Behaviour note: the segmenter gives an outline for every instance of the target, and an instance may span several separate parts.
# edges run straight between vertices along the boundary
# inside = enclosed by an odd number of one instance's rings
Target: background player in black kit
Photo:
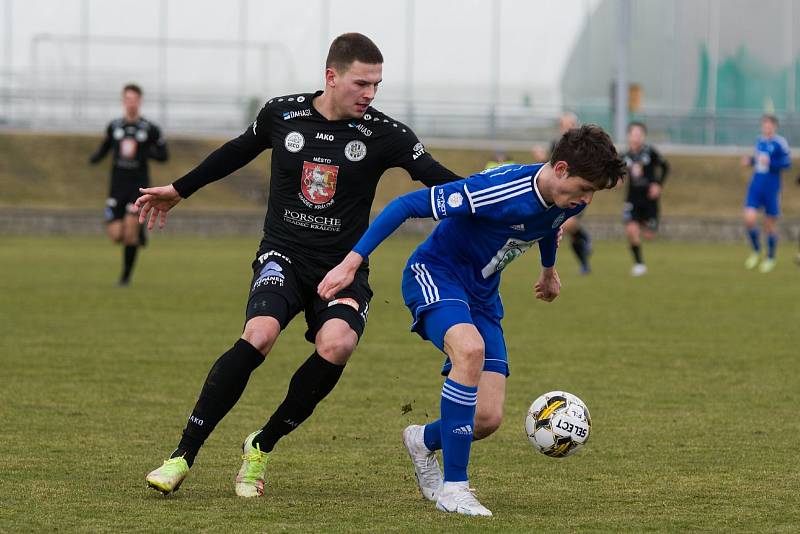
[[[148,158],[163,162],[168,160],[167,145],[158,126],[152,122],[140,116],[142,90],[138,85],[128,84],[122,90],[122,101],[125,113],[123,117],[111,121],[106,128],[106,135],[102,143],[95,153],[90,156],[90,161],[93,165],[103,159],[109,151],[113,149],[113,154],[110,189],[106,203],[105,214],[108,235],[114,242],[123,244],[123,269],[118,285],[125,286],[129,284],[130,279],[139,246],[144,244],[145,235],[138,219],[138,209],[135,204],[140,188],[149,186]]]
[[[315,344],[315,351],[292,376],[286,397],[264,427],[248,436],[243,443],[244,461],[236,479],[236,494],[245,497],[262,496],[268,455],[279,439],[300,425],[335,386],[364,329],[372,292],[368,283],[368,265],[362,265],[352,285],[327,302],[320,299],[315,290],[327,271],[339,263],[366,230],[377,183],[386,168],[401,167],[428,186],[459,178],[436,162],[408,127],[370,107],[382,77],[382,55],[373,42],[361,34],[351,33],[339,36],[332,42],[326,63],[324,91],[273,98],[266,103],[251,126],[237,138],[223,145],[192,171],[169,186],[146,189],[136,203],[141,209],[139,221],[164,226],[168,210],[203,186],[229,174],[272,147],[270,190],[263,237],[253,265],[253,276],[246,311],[246,323],[240,339],[213,364],[178,446],[168,461],[145,477],[149,486],[165,494],[178,490],[205,439],[239,399],[253,370],[262,363],[283,328],[302,310],[308,327],[306,338]]]
[[[646,126],[639,122],[631,122],[628,126],[628,151],[622,156],[628,168],[628,187],[623,216],[629,243],[635,262],[631,270],[632,276],[643,276],[647,270],[641,250],[641,229],[652,235],[657,230],[659,213],[659,200],[664,183],[669,172],[669,164],[653,146],[645,144],[647,132]]]

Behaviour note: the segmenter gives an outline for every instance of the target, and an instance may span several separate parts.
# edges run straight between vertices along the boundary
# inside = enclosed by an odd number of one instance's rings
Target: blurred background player
[[[581,274],[589,274],[591,271],[589,260],[591,253],[591,237],[587,230],[582,226],[581,220],[584,214],[583,210],[580,214],[567,220],[562,227],[565,233],[569,236],[572,249],[579,262]],[[546,161],[552,153],[561,135],[570,129],[578,127],[579,123],[577,115],[571,112],[564,112],[559,119],[559,137],[551,142],[548,152],[543,145],[537,145],[533,147],[532,151],[535,161]]]
[[[104,158],[109,151],[113,149],[110,188],[105,210],[105,218],[107,225],[107,232],[112,241],[123,245],[123,269],[118,285],[125,286],[129,284],[139,246],[145,244],[145,232],[138,220],[138,209],[134,204],[139,195],[139,187],[149,187],[148,159],[164,162],[168,159],[167,145],[158,126],[140,115],[142,91],[137,84],[129,84],[123,87],[122,96],[124,116],[110,122],[106,129],[106,136],[96,152],[90,156],[90,163],[95,164]]]
[[[626,233],[634,261],[631,271],[632,276],[643,276],[647,271],[641,249],[642,229],[646,232],[645,237],[652,237],[657,230],[659,217],[659,201],[664,183],[669,172],[669,164],[654,147],[645,143],[647,130],[643,123],[634,121],[629,124],[627,129],[628,151],[622,155],[627,167],[629,176],[627,193],[623,216],[626,227]]]
[[[625,167],[608,135],[596,125],[568,130],[557,144],[548,163],[512,166],[482,172],[466,179],[403,195],[389,204],[342,262],[324,277],[317,291],[327,301],[352,282],[358,268],[374,249],[408,218],[430,217],[442,221],[410,257],[403,273],[402,293],[413,318],[412,329],[448,355],[441,373],[446,376],[441,392],[440,418],[426,425],[411,425],[404,430],[403,439],[413,463],[422,496],[436,502],[437,510],[475,516],[491,516],[492,512],[478,501],[470,487],[467,471],[472,440],[486,438],[498,429],[502,421],[507,377],[509,373],[508,356],[501,323],[504,314],[499,292],[501,271],[511,262],[538,242],[542,269],[534,288],[535,297],[550,303],[560,293],[560,281],[555,268],[558,229],[564,222],[584,209],[598,190],[613,188],[624,175]],[[444,476],[439,470],[434,451],[442,449]]]
[[[776,226],[780,211],[781,171],[791,166],[790,152],[787,141],[781,136],[777,135],[778,119],[774,115],[764,114],[761,123],[761,136],[757,139],[753,156],[742,158],[742,166],[753,166],[753,174],[749,185],[745,202],[744,219],[752,251],[745,263],[746,269],[754,269],[757,265],[762,273],[772,272],[775,265],[775,255],[778,236]],[[761,262],[761,247],[759,231],[757,225],[758,209],[764,209],[764,230],[767,235],[767,255]]]
[[[484,169],[489,169],[504,165],[517,163],[513,159],[509,157],[507,153],[503,150],[497,150],[493,159],[487,162]]]

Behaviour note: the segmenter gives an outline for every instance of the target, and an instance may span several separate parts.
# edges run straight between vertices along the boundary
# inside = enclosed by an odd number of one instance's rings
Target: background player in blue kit
[[[757,139],[753,156],[743,158],[742,165],[754,167],[753,173],[747,193],[745,204],[744,219],[752,251],[745,263],[746,269],[753,269],[761,263],[759,269],[763,274],[773,270],[775,265],[775,254],[778,236],[776,225],[780,210],[781,170],[791,167],[790,151],[787,141],[781,136],[777,134],[778,120],[775,116],[767,114],[762,117],[761,129],[762,135]],[[765,214],[764,221],[764,230],[767,235],[767,257],[761,262],[761,245],[757,222],[758,210],[763,208]]]
[[[491,435],[501,425],[506,381],[509,371],[501,323],[503,309],[499,294],[500,273],[505,266],[538,242],[543,269],[534,287],[535,297],[550,302],[560,293],[560,280],[554,267],[559,227],[570,217],[582,212],[597,190],[614,187],[625,174],[625,166],[608,135],[596,125],[588,125],[567,131],[557,144],[548,163],[531,165],[508,165],[478,173],[466,179],[409,193],[390,203],[343,261],[328,273],[317,288],[321,298],[330,299],[351,283],[362,261],[408,217],[430,217],[442,221],[410,257],[403,273],[402,293],[414,319],[412,329],[447,354],[442,373],[446,376],[441,395],[441,419],[423,426],[411,425],[402,433],[424,498],[435,501],[439,510],[470,515],[491,515],[470,490],[467,473],[471,441]],[[442,478],[434,451],[441,448],[445,472]]]

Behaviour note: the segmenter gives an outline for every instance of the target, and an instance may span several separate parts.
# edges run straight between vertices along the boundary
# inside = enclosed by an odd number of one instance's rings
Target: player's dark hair
[[[569,176],[579,176],[590,182],[600,189],[614,188],[618,181],[624,179],[627,167],[619,155],[611,138],[601,127],[593,124],[587,124],[577,128],[573,128],[564,133],[554,147],[550,160],[551,166],[560,160],[567,163]]]
[[[647,134],[647,128],[645,124],[639,121],[632,121],[628,124],[627,128],[627,132],[630,132],[634,127],[638,127],[642,129],[645,134]]]
[[[762,117],[762,121],[765,120],[770,121],[776,128],[779,124],[778,117],[772,114],[763,114]]]
[[[124,86],[122,92],[123,94],[128,91],[131,91],[137,93],[137,95],[141,97],[143,93],[142,88],[138,85],[133,83],[129,83]]]
[[[345,72],[354,61],[358,61],[367,64],[383,64],[383,57],[380,51],[373,41],[364,35],[359,33],[346,33],[335,38],[330,47],[326,62],[326,68],[333,68],[340,72]]]

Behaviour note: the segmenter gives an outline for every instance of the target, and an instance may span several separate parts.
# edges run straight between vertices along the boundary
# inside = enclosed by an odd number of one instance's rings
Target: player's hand
[[[147,229],[151,231],[157,220],[159,224],[159,228],[163,228],[166,223],[168,211],[182,200],[175,188],[171,185],[165,186],[139,189],[141,196],[134,202],[139,211],[139,223],[144,224],[147,220]]]
[[[324,300],[329,301],[333,299],[338,292],[352,284],[356,272],[360,266],[363,260],[361,255],[352,250],[344,259],[341,263],[329,271],[318,286],[317,291],[320,297]]]
[[[741,161],[740,159],[741,166],[745,167],[749,167],[751,165],[751,161],[752,161],[750,156],[742,156]]]
[[[662,186],[658,183],[653,183],[649,184],[648,194],[648,198],[652,200],[659,198],[662,190]]]
[[[535,297],[546,302],[551,302],[559,295],[561,286],[559,277],[554,267],[543,268],[538,281],[534,284]]]

